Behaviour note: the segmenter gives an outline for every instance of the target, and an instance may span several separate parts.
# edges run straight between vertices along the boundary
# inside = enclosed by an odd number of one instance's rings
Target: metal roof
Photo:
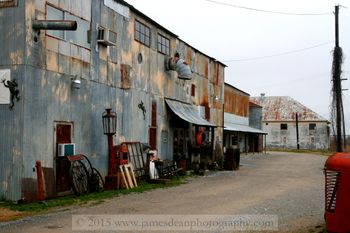
[[[224,122],[224,130],[238,132],[254,133],[263,134],[267,134],[267,133],[261,130],[244,125],[241,125],[228,122]]]
[[[244,132],[249,133],[268,134],[260,129],[254,128],[249,126],[249,119],[248,117],[244,117],[229,113],[224,112],[224,129],[225,131]]]
[[[249,100],[263,107],[263,121],[295,121],[296,112],[298,115],[298,121],[310,121],[327,122],[327,120],[313,111],[292,98],[287,96],[272,96],[270,97],[264,96],[260,97],[251,97]]]
[[[165,99],[165,101],[169,107],[173,112],[175,114],[181,118],[182,119],[190,123],[192,123],[196,125],[205,126],[215,127],[217,126],[213,124],[202,118],[199,113],[195,107],[195,106],[181,102],[175,100]]]

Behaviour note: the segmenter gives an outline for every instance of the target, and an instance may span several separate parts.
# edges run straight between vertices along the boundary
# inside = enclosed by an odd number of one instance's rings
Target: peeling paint
[[[57,85],[59,86],[52,86],[51,90],[56,100],[57,100],[61,103],[67,103],[69,99],[69,95],[70,87],[69,85],[65,84],[62,82],[61,82]]]
[[[17,51],[13,52],[10,53],[10,56],[9,56],[12,63],[13,64],[22,64],[23,58],[23,54],[22,50],[18,49]]]

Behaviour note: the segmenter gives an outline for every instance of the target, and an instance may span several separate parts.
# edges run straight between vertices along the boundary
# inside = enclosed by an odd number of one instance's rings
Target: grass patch
[[[59,197],[42,202],[36,203],[18,204],[11,201],[6,200],[3,198],[0,199],[0,207],[16,211],[27,213],[33,213],[33,214],[54,209],[60,207],[76,205],[78,206],[87,205],[97,205],[103,203],[106,199],[110,199],[117,196],[122,195],[126,195],[132,193],[141,193],[155,189],[172,187],[180,185],[186,183],[186,180],[191,176],[184,176],[186,177],[174,178],[170,179],[166,185],[162,184],[152,184],[144,182],[137,185],[139,186],[132,189],[109,190],[102,192],[91,193],[86,195],[78,196],[71,195],[69,196]]]

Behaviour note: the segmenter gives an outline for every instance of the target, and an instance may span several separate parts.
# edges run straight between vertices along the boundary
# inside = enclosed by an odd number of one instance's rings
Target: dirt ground
[[[318,155],[273,152],[268,154],[242,155],[240,171],[228,171],[214,172],[202,177],[191,178],[188,183],[180,186],[164,189],[159,189],[139,194],[133,194],[117,197],[96,206],[85,208],[72,208],[67,211],[36,216],[10,222],[0,223],[0,232],[24,232],[28,233],[41,232],[72,232],[72,215],[80,215],[84,214],[95,215],[170,215],[183,216],[190,215],[194,216],[215,215],[272,215],[278,217],[278,232],[307,232],[311,229],[319,229],[324,223],[324,186],[323,167],[327,157]]]
[[[23,216],[23,213],[19,211],[15,211],[0,207],[0,222],[7,221],[7,220],[17,218]]]

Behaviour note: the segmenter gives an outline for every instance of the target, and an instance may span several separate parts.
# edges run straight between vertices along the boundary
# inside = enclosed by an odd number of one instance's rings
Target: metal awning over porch
[[[259,134],[267,134],[267,133],[261,130],[244,125],[235,124],[228,122],[224,122],[224,130],[236,132],[254,133]]]
[[[202,118],[195,107],[192,105],[180,102],[175,100],[165,99],[165,101],[174,114],[175,114],[182,119],[190,123],[201,126],[206,126],[215,127],[217,126],[213,124]]]

